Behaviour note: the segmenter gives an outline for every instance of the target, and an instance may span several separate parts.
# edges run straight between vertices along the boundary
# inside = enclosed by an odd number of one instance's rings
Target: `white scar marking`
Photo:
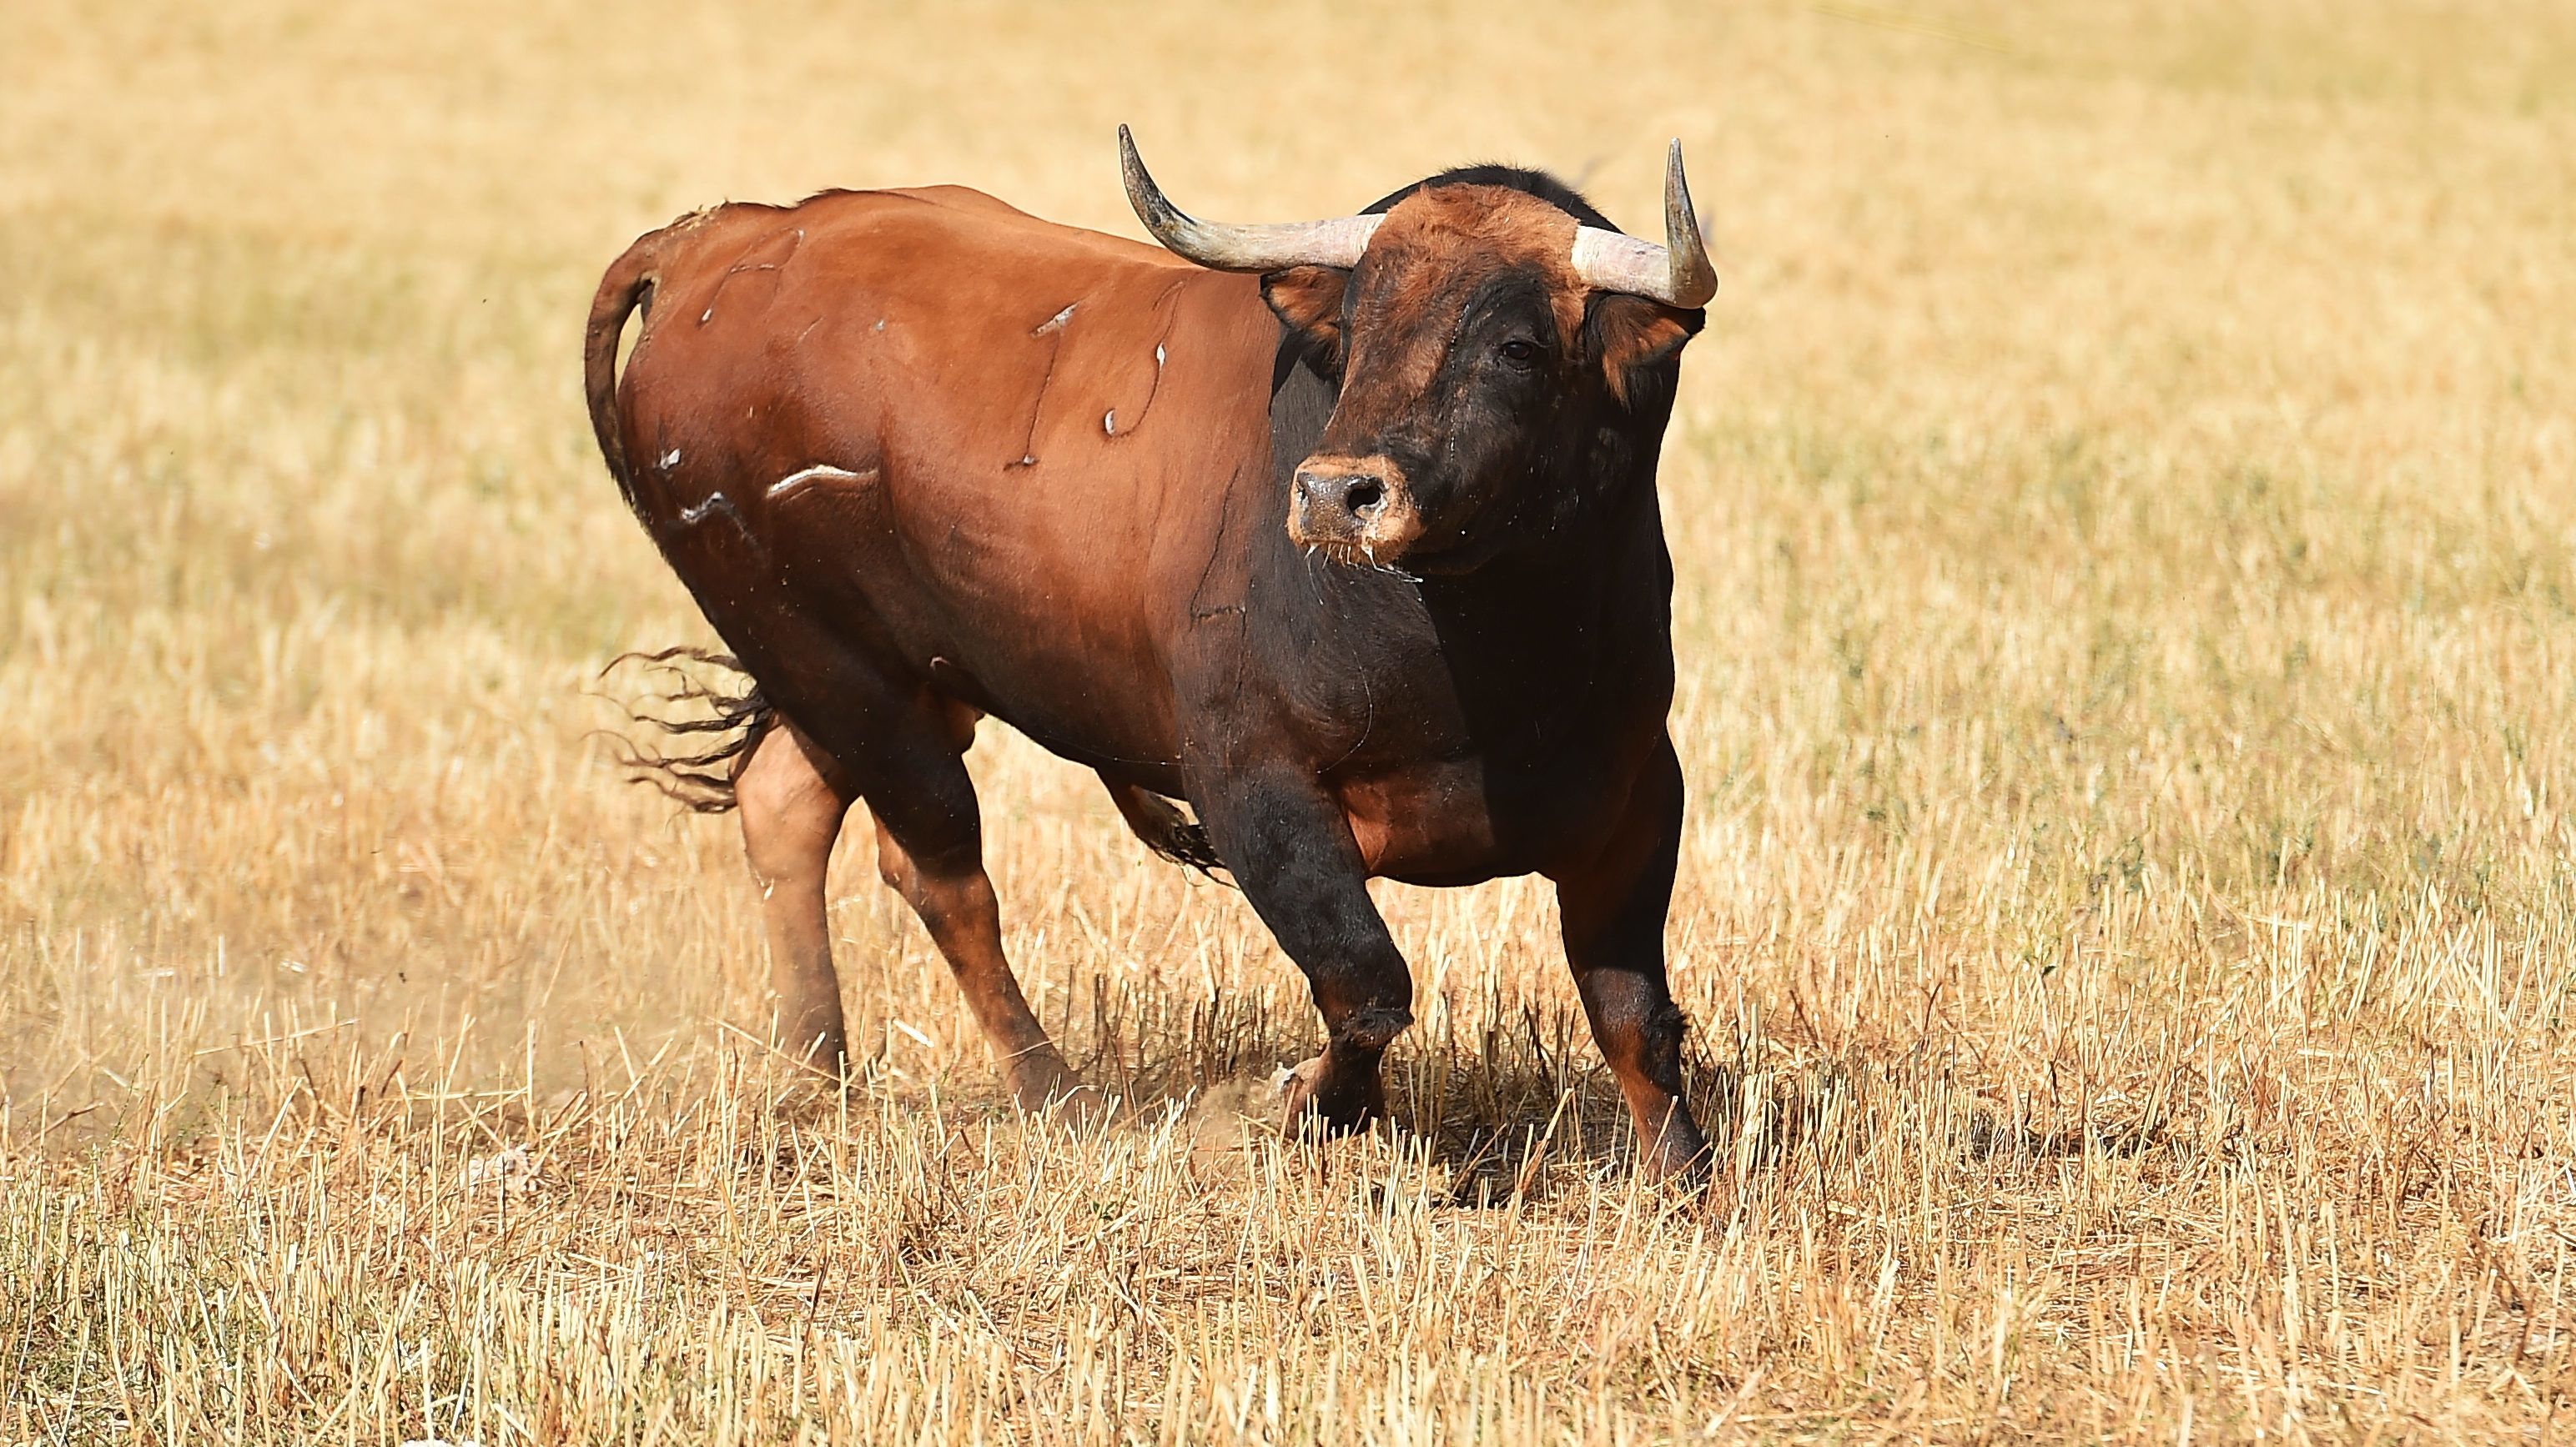
[[[1166,363],[1166,351],[1164,345],[1158,343],[1155,349],[1155,358],[1159,369]]]
[[[678,465],[683,457],[680,449],[674,448],[660,458],[658,464],[661,469],[667,470]]]
[[[1043,336],[1061,330],[1075,311],[1079,303],[1070,303],[1047,321],[1032,330],[1032,336]]]
[[[734,507],[721,491],[711,493],[702,503],[683,509],[679,520],[685,525],[693,526],[702,521],[712,512],[719,509],[732,512]]]
[[[813,465],[786,476],[769,486],[765,494],[771,498],[777,498],[816,480],[856,480],[865,474],[829,465]]]

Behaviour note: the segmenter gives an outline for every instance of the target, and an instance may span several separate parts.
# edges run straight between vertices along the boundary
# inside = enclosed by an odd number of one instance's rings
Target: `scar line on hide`
[[[855,480],[874,475],[874,470],[854,471],[834,466],[817,464],[787,475],[768,487],[766,496],[772,498],[780,497],[817,480]]]
[[[702,522],[713,513],[721,511],[733,517],[739,527],[741,518],[731,502],[721,491],[711,493],[700,503],[683,509],[679,515],[679,520],[683,525],[694,526]]]

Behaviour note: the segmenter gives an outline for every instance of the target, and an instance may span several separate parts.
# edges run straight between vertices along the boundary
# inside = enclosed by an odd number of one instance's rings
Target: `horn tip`
[[[1122,178],[1132,204],[1150,226],[1152,219],[1153,202],[1160,200],[1135,146],[1128,126],[1123,122],[1117,127]]]

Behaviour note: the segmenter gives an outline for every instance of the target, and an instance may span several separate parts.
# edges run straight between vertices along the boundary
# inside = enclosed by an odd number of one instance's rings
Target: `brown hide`
[[[1158,249],[1042,221],[968,189],[825,194],[793,208],[735,204],[687,219],[637,244],[649,309],[620,383],[619,438],[636,511],[721,629],[766,594],[870,613],[892,653],[945,690],[990,709],[980,678],[1014,679],[1012,719],[1040,738],[1080,739],[1092,753],[1169,766],[1179,758],[1169,707],[1140,711],[1124,691],[1099,692],[1103,676],[1161,676],[1197,575],[1212,554],[1220,500],[1236,473],[1269,469],[1267,379],[1278,330],[1252,278],[1205,271]]]

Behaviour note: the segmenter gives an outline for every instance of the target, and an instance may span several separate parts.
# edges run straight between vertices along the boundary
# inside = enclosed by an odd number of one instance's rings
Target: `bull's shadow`
[[[1454,1203],[1472,1208],[1546,1191],[1566,1178],[1624,1176],[1637,1156],[1635,1133],[1622,1097],[1576,1003],[1490,988],[1418,1003],[1419,1020],[1388,1053],[1385,1069],[1394,1130],[1448,1174]],[[1144,1120],[1171,1109],[1237,1112],[1248,1132],[1275,1131],[1279,1124],[1272,1078],[1282,1066],[1313,1054],[1319,1043],[1311,1004],[1293,987],[1182,996],[1148,985],[1118,988],[1103,979],[1060,1029],[1087,1082],[1126,1100]],[[1695,1059],[1689,1072],[1693,1108],[1720,1139],[1731,1139],[1737,1071]]]
[[[1395,1131],[1447,1174],[1452,1205],[1473,1208],[1551,1194],[1577,1180],[1623,1178],[1639,1155],[1635,1128],[1577,1004],[1547,991],[1495,987],[1422,998],[1416,1023],[1389,1052],[1385,1069]],[[2125,1156],[2172,1145],[2172,1127],[2161,1112],[2121,1119],[2023,1118],[1982,1104],[1993,1082],[1959,1075],[1955,1064],[1914,1049],[1781,1041],[1704,1024],[1684,1053],[1687,1100],[1707,1133],[1717,1174],[1797,1175],[1796,1163],[1845,1170],[1882,1134],[1895,1129],[1972,1169],[1992,1170],[2088,1152]],[[1273,1073],[1318,1046],[1313,1010],[1293,983],[1190,997],[1146,981],[1116,986],[1101,978],[1085,1010],[1060,1023],[1087,1080],[1129,1101],[1144,1120],[1171,1109],[1239,1112],[1249,1134],[1278,1129]]]

